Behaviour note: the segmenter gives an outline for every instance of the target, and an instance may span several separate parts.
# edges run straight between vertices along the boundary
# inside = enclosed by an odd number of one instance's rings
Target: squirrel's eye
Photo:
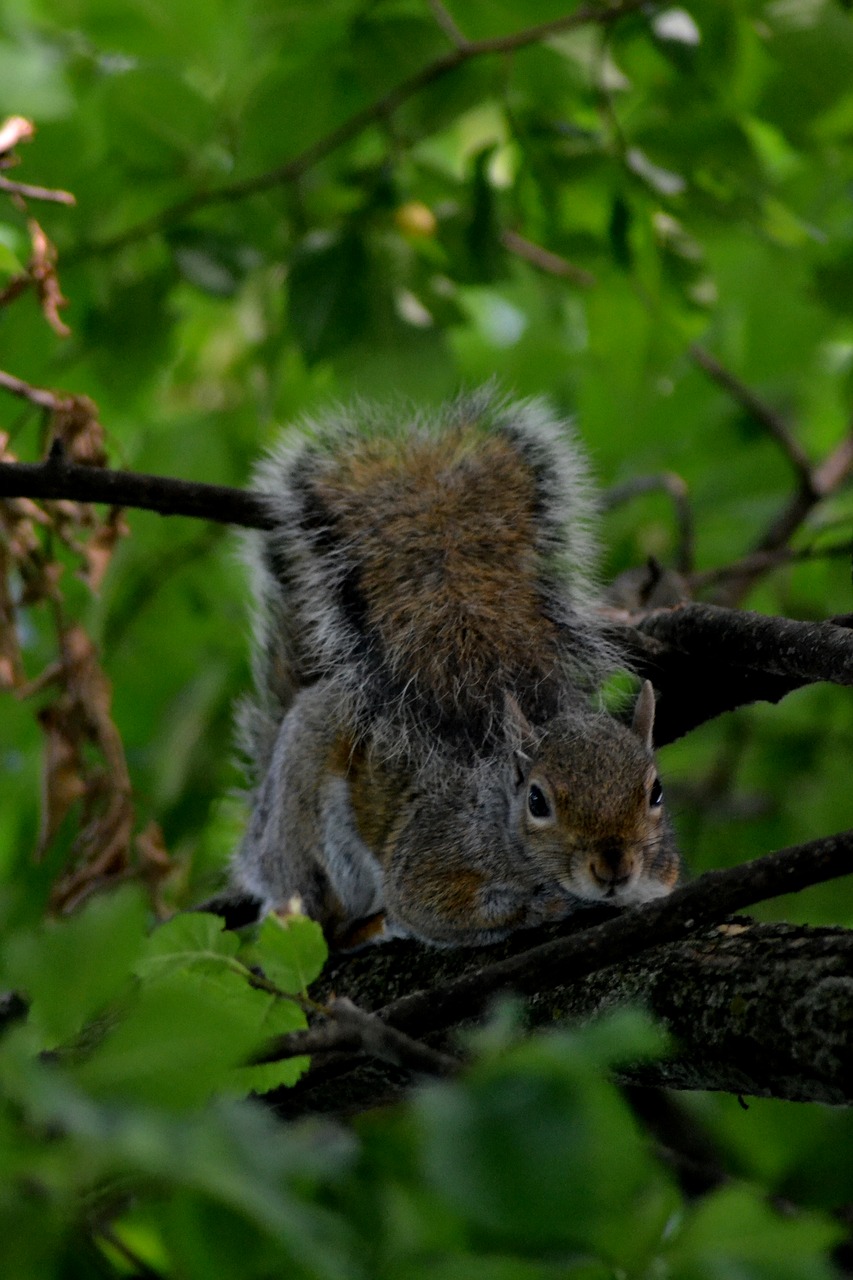
[[[663,798],[663,789],[660,779],[656,777],[653,783],[649,799],[649,804],[651,808],[656,808],[661,805]]]
[[[547,800],[541,788],[534,784],[530,788],[528,794],[528,808],[531,815],[535,818],[547,818],[550,814],[550,808]]]

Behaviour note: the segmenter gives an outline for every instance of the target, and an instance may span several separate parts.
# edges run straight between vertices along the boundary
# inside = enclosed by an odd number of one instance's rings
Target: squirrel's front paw
[[[525,925],[530,926],[557,921],[573,913],[582,905],[578,897],[568,892],[555,882],[536,886],[528,901]]]

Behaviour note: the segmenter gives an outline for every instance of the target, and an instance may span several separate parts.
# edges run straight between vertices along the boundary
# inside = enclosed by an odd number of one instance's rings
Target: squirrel
[[[406,935],[445,945],[475,945],[569,913],[588,901],[631,906],[674,889],[682,869],[652,751],[654,693],[647,681],[640,690],[631,727],[589,705],[603,678],[625,664],[596,613],[592,581],[594,504],[585,457],[568,423],[555,419],[542,401],[505,401],[489,387],[427,414],[359,404],[289,434],[258,467],[254,483],[272,527],[249,544],[256,603],[254,670],[256,696],[244,704],[239,720],[253,788],[251,819],[231,873],[234,890],[258,898],[264,910],[282,910],[295,895],[340,946]]]

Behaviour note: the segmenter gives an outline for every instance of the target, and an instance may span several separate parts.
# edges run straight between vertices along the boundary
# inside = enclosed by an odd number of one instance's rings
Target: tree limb
[[[72,498],[78,501],[130,507],[153,511],[163,515],[179,515],[249,528],[266,529],[273,523],[265,513],[259,495],[241,489],[118,470],[79,465],[54,454],[41,464],[0,463],[0,498],[27,496],[36,499],[53,499]]]
[[[729,393],[765,430],[779,446],[791,465],[802,486],[809,488],[811,484],[812,469],[808,455],[793,435],[783,417],[778,413],[724,366],[706,349],[696,342],[689,347],[690,356],[715,382]]]
[[[76,205],[76,200],[73,194],[65,190],[48,188],[32,184],[17,182],[0,175],[0,192],[18,196],[23,199],[36,200],[57,203],[69,206]]]
[[[795,689],[821,680],[848,686],[853,683],[853,637],[844,618],[815,624],[718,606],[692,603],[655,611],[629,620],[633,625],[617,631],[615,638],[625,644],[637,673],[652,680],[661,693],[656,714],[655,737],[658,745],[670,742],[711,718],[755,701],[777,702]]]
[[[321,985],[345,994],[394,1028],[418,1040],[438,1034],[443,1045],[450,1031],[480,1016],[499,994],[529,995],[543,1023],[588,1008],[589,992],[599,992],[593,1007],[605,1007],[607,991],[621,993],[615,1001],[646,999],[655,990],[652,979],[667,962],[683,969],[691,954],[701,961],[707,942],[695,941],[709,924],[713,956],[717,956],[719,937],[736,937],[759,926],[718,923],[745,906],[853,872],[853,835],[853,830],[774,853],[737,867],[709,872],[663,899],[602,919],[602,909],[581,910],[556,930],[516,935],[496,948],[441,950],[401,941],[339,958],[322,977]],[[352,1070],[352,1030],[342,1026],[337,1033],[324,1027],[322,1044],[312,1039],[313,1031],[289,1033],[270,1044],[264,1060],[300,1055],[310,1046],[320,1056],[302,1089],[303,1095]],[[831,929],[833,964],[824,993],[828,1000],[835,989],[829,978],[842,977],[842,988],[853,1004],[853,932]],[[710,1079],[708,1063],[666,1072],[669,1083],[694,1081],[689,1087],[730,1087],[724,1083],[694,1083],[700,1078]],[[798,951],[786,962],[784,946],[775,947],[756,995],[779,981],[779,966],[797,963]],[[710,997],[700,982],[689,1014],[668,1023],[682,1039],[696,1020],[695,1007],[704,1008]],[[853,1060],[853,1043],[841,1018],[835,1035],[833,1052],[845,1065]],[[722,1060],[715,1069],[717,1081],[737,1077],[736,1092],[748,1074],[741,1061]],[[822,1082],[809,1077],[802,1089],[844,1093],[839,1075],[830,1073]],[[722,1011],[718,1032],[721,1046],[732,1039],[728,1006],[721,995],[715,1007]],[[677,944],[680,948],[673,963],[658,955],[650,960],[647,953]],[[780,1067],[766,1091],[782,1087]],[[727,959],[714,981],[720,985],[731,961]],[[844,1100],[853,1101],[852,1071]],[[760,1091],[755,1067],[749,1091]],[[577,985],[595,976],[578,998]],[[778,1019],[778,1011],[771,1002],[767,1019]],[[689,1006],[689,974],[682,1003]],[[544,936],[548,939],[531,947],[530,939]],[[807,931],[801,936],[816,937],[820,931]],[[650,1006],[662,1014],[662,1002]]]
[[[840,1105],[853,1103],[853,1039],[850,1034],[850,1012],[853,1007],[853,930],[761,923],[737,916],[582,977],[559,968],[527,996],[526,1025],[543,1029],[578,1024],[620,1007],[640,1005],[674,1038],[671,1050],[658,1061],[623,1065],[617,1074],[631,1084],[691,1090],[712,1090]],[[339,1052],[320,1052],[312,1061],[312,1068],[294,1089],[279,1090],[269,1100],[281,1114],[291,1116],[313,1112],[351,1114],[395,1099],[411,1084],[411,1070],[369,1059],[341,1041]],[[378,955],[382,948],[338,962],[328,977],[363,1005],[378,1004],[380,1018],[407,997],[403,994],[382,1009],[386,987],[398,992],[427,980],[432,993],[478,967],[483,953],[430,951],[412,944],[397,943],[391,956]],[[436,1045],[458,1047],[459,1033],[473,1023],[461,1014],[427,1037]]]

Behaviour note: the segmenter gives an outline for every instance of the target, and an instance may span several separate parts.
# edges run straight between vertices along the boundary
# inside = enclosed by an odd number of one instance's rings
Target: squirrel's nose
[[[630,860],[622,844],[618,842],[610,842],[599,847],[590,862],[590,870],[595,882],[612,890],[626,884],[630,877],[631,869]]]

